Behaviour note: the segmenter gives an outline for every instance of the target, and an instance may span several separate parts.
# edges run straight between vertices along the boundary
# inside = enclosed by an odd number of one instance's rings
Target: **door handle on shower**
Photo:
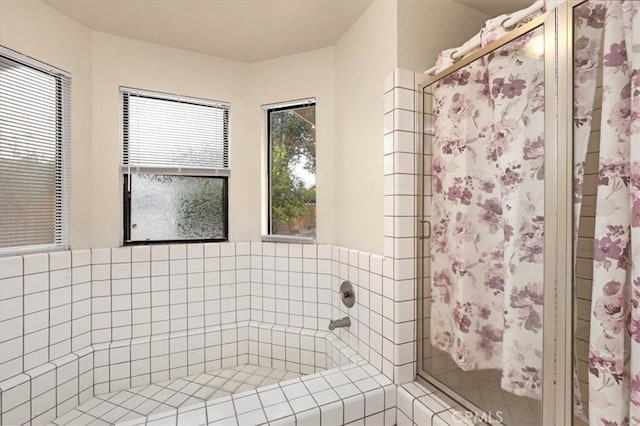
[[[426,220],[422,220],[418,222],[420,223],[422,227],[422,231],[420,236],[418,238],[422,240],[431,238],[431,225],[430,221]],[[426,227],[427,234],[425,234],[425,229]]]

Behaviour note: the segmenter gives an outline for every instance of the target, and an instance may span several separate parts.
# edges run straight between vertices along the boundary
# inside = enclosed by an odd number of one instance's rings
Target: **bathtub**
[[[283,425],[329,425],[354,424],[395,425],[396,386],[335,335],[329,332],[254,322],[236,324],[178,333],[92,345],[2,382],[3,424],[41,424],[39,417],[54,409],[57,417],[51,423],[58,425],[87,424],[115,424],[138,425],[150,424]],[[241,370],[248,365],[256,371],[261,368],[291,373],[290,378],[232,393],[220,393],[165,403],[156,398],[144,409],[137,408],[145,403],[140,398],[136,407],[126,405],[125,394],[130,399],[154,383],[166,384],[176,383],[178,378],[206,376],[206,372]],[[57,404],[57,401],[80,401],[81,405]],[[188,390],[178,394],[189,396]]]
[[[353,327],[327,332],[329,319],[346,316],[336,290],[347,275],[357,284],[359,278],[376,286],[370,301],[381,309],[382,256],[331,246],[240,242],[224,243],[128,247],[66,251],[0,258],[0,424],[65,424],[104,423],[259,424],[395,424],[395,386],[389,379],[398,367],[387,362],[384,376],[380,314],[370,313],[375,331],[358,319],[358,313],[369,319],[369,290],[362,287],[362,299],[351,312]],[[158,401],[157,406],[126,411],[136,400],[124,401],[124,396],[166,387],[163,396],[180,383],[185,384],[177,398]],[[239,371],[243,377],[255,376],[235,388],[215,389],[216,378]],[[209,379],[215,391],[190,395],[192,387]],[[235,401],[253,401],[251,416]]]

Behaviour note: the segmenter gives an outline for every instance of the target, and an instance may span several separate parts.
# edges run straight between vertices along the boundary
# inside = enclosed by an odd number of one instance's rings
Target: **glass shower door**
[[[542,410],[544,214],[545,90],[544,25],[541,17],[501,41],[493,42],[489,33],[482,49],[464,62],[438,74],[423,87],[424,130],[422,163],[423,171],[421,215],[423,228],[418,251],[421,262],[418,273],[420,307],[418,375],[447,393],[457,395],[467,408],[477,413],[476,420],[484,420],[521,426],[542,424]]]

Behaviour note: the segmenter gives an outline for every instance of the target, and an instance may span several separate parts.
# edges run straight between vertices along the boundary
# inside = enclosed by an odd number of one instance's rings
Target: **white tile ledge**
[[[463,408],[456,404],[445,395],[436,389],[429,388],[418,382],[414,381],[398,386],[397,393],[397,426],[478,426],[487,424],[482,422],[475,423],[471,421],[469,415],[463,411]]]
[[[340,367],[305,376],[302,382],[339,372],[345,374],[347,384],[365,379],[356,390],[365,397],[379,388],[385,388],[385,395],[393,386],[393,406],[377,411],[374,415],[381,414],[383,418],[393,416],[393,422],[387,424],[395,424],[395,385],[335,334],[322,330],[315,330],[251,321],[238,323],[223,325],[133,339],[126,339],[91,345],[36,367],[0,382],[0,398],[3,410],[0,420],[0,424],[19,423],[36,419],[36,415],[45,414],[50,421],[63,415],[71,409],[94,396],[93,379],[86,389],[79,385],[82,376],[88,374],[93,378],[94,370],[100,365],[95,358],[99,352],[116,348],[134,347],[134,345],[224,330],[246,327],[250,333],[255,332],[258,336],[261,330],[289,333],[323,339],[326,343],[324,350],[332,364]],[[34,398],[42,393],[52,393],[57,394],[58,399],[67,403],[63,406],[56,404],[44,413],[32,413]],[[345,401],[339,400],[331,403],[315,405],[298,413],[294,411],[292,419],[304,415],[308,417],[315,408],[319,414],[327,410],[333,410],[331,415],[344,415]],[[269,419],[277,414],[270,408],[262,413]],[[297,379],[281,383],[280,386],[295,383]],[[175,411],[162,416],[164,422],[166,416],[176,415]],[[336,402],[341,402],[335,407],[330,405]],[[41,382],[46,383],[48,387],[42,387]],[[270,389],[259,388],[257,392]],[[385,410],[394,412],[389,415]]]
[[[85,356],[90,355],[99,350],[130,346],[143,343],[160,341],[231,329],[246,327],[256,329],[268,329],[272,331],[277,331],[324,338],[335,348],[351,363],[365,361],[359,354],[352,349],[337,336],[327,331],[307,329],[296,327],[251,321],[232,323],[178,332],[160,334],[130,339],[126,339],[94,344],[64,355],[58,358],[6,379],[0,382],[0,394],[60,366],[76,361]]]
[[[230,424],[249,425],[266,425],[293,426],[297,424],[312,424],[338,426],[352,423],[379,426],[395,426],[396,386],[388,378],[365,362],[359,365],[353,364],[247,391],[229,396],[187,406],[148,416],[145,416],[116,424],[123,426],[138,426],[160,424],[189,424],[188,419],[205,419],[223,405],[232,409],[228,417],[201,424],[222,425]],[[262,395],[277,389],[284,391],[285,387],[298,385],[303,384],[302,392],[294,399],[260,408],[250,412],[238,413],[236,406],[238,399],[256,395],[262,400]],[[324,402],[320,395],[324,391],[312,392],[313,387],[310,383],[318,379],[323,380],[330,386],[326,390],[333,390],[341,386],[352,385],[356,390],[353,395],[347,398]],[[290,402],[305,398],[307,402],[304,406]],[[366,382],[370,385],[366,390],[361,390],[360,382]],[[334,388],[330,383],[341,384]],[[262,419],[252,423],[252,419]],[[371,376],[370,371],[377,371]],[[362,376],[360,380],[352,381]],[[349,423],[344,419],[349,418]],[[367,403],[374,405],[369,407]]]

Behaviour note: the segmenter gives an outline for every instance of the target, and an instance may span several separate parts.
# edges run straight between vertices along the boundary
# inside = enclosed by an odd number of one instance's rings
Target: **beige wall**
[[[480,31],[482,24],[491,17],[473,9],[450,0],[427,1],[421,0],[399,0],[398,5],[398,67],[412,70],[418,72],[422,72],[432,67],[435,63],[438,53],[442,50],[459,46]]]
[[[335,45],[335,83],[336,118],[335,181],[336,219],[335,244],[379,254],[383,253],[384,220],[383,129],[384,105],[383,101],[385,76],[396,67],[397,57],[397,3],[390,1],[375,1]]]
[[[230,164],[231,168],[229,210],[230,240],[258,240],[262,232],[261,222],[264,216],[261,198],[264,163],[263,111],[260,105],[309,97],[317,98],[318,144],[318,241],[332,243],[334,228],[333,210],[334,176],[333,170],[334,116],[333,47],[258,63],[247,64],[148,43],[90,30],[40,2],[1,1],[0,44],[67,71],[72,75],[72,198],[71,244],[72,248],[118,246],[122,232],[122,210],[119,166],[121,159],[119,86],[126,86],[231,102],[230,133]]]
[[[120,108],[118,86],[126,86],[231,102],[230,193],[230,240],[258,240],[262,234],[264,222],[265,150],[263,105],[310,97],[317,98],[318,212],[318,241],[376,253],[383,253],[383,97],[385,76],[398,66],[418,70],[431,66],[438,50],[458,44],[477,30],[484,16],[451,2],[416,2],[376,0],[333,47],[251,64],[242,63],[92,31],[40,2],[2,0],[0,4],[0,44],[70,72],[72,76],[72,212],[71,239],[73,248],[115,246],[120,243],[122,231],[120,175]],[[461,15],[468,17],[455,38],[450,35],[451,22],[458,23]]]
[[[120,118],[119,86],[125,86],[231,102],[230,127],[229,233],[230,240],[259,240],[263,230],[262,223],[266,213],[262,192],[264,188],[265,159],[264,114],[261,105],[310,97],[317,98],[318,190],[318,241],[330,243],[332,239],[333,222],[330,217],[333,179],[331,160],[333,139],[333,49],[329,48],[252,64],[247,64],[129,39],[103,33],[93,32],[93,113],[96,118],[93,128],[93,219],[96,224],[92,241],[95,246],[114,246],[119,244],[122,231],[119,166],[121,147],[119,138]]]
[[[383,124],[384,110],[383,99],[385,78],[395,67],[420,72],[434,65],[437,54],[443,49],[459,45],[478,32],[488,16],[449,0],[428,1],[422,0],[404,0],[394,1],[376,0],[335,45],[336,137],[335,166],[336,179],[335,196],[335,244],[376,253],[383,253],[384,218],[383,171]]]
[[[230,154],[229,207],[230,239],[243,240],[255,238],[259,235],[255,214],[254,201],[260,197],[256,183],[260,165],[256,142],[248,137],[246,116],[248,69],[246,64],[102,33],[92,32],[93,92],[93,104],[92,197],[92,220],[95,225],[92,238],[93,247],[117,246],[120,242],[122,232],[121,193],[119,168],[121,159],[119,86],[123,86],[231,102],[230,127]]]
[[[68,72],[72,75],[71,106],[71,215],[70,238],[75,247],[89,247],[91,243],[91,203],[89,203],[91,187],[91,127],[92,123],[91,104],[91,34],[90,30],[40,2],[1,0],[0,5],[0,44],[4,46]]]

